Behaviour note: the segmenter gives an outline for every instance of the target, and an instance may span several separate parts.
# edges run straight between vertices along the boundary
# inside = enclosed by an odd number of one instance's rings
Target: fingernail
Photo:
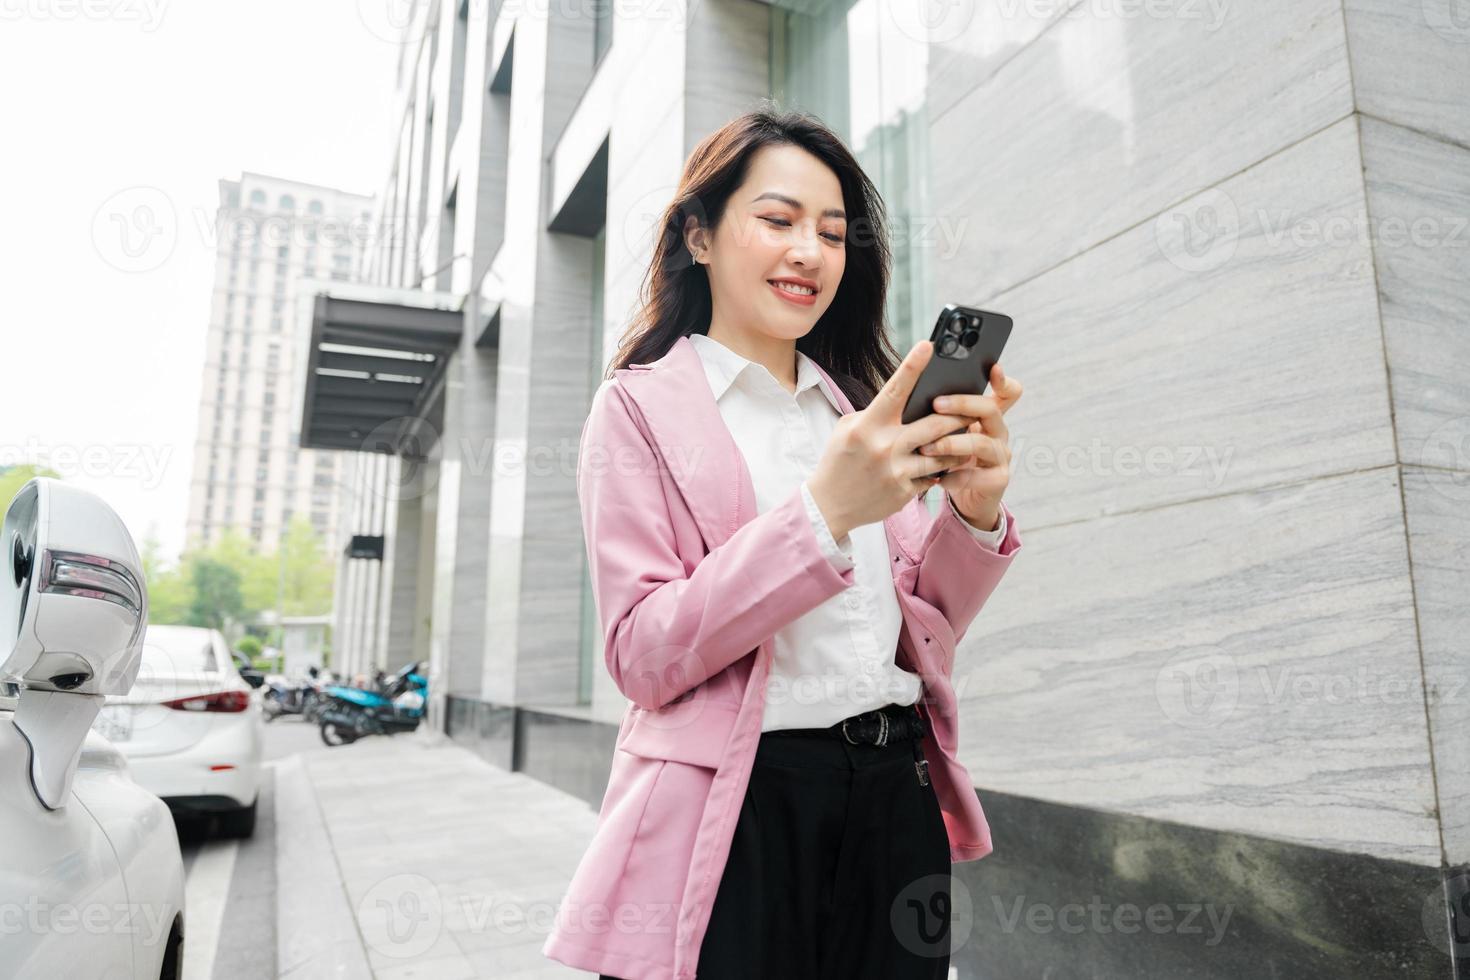
[[[946,397],[940,397],[935,400],[934,404],[937,409],[942,410],[948,409],[953,405],[950,399]]]

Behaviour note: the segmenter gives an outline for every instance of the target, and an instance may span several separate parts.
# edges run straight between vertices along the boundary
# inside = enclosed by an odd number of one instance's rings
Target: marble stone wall
[[[586,398],[586,342],[591,310],[590,241],[547,232],[545,159],[592,74],[592,21],[571,8],[507,5],[499,18],[513,18],[513,60],[508,112],[504,240],[514,246],[502,248],[489,269],[499,295],[500,325],[495,420],[495,446],[481,695],[504,704],[536,699],[575,675],[580,585],[566,569],[576,567],[581,545],[575,524],[566,518],[575,511],[574,456],[565,446],[578,430]],[[497,38],[511,25],[491,30]]]
[[[1419,4],[1346,0],[1345,11],[1357,105],[1361,118],[1362,164],[1400,468],[1420,651],[1428,695],[1428,718],[1443,849],[1449,865],[1462,868],[1470,862],[1470,622],[1470,384],[1470,100],[1470,16],[1454,0],[1426,0]]]
[[[936,258],[938,302],[962,302],[1009,313],[1017,323],[1003,362],[1027,392],[1008,418],[1014,455],[1010,494],[1026,550],[967,636],[956,669],[964,721],[963,757],[981,788],[1038,799],[1436,867],[1470,849],[1466,627],[1470,422],[1467,335],[1470,169],[1465,140],[1469,38],[1435,32],[1418,5],[1325,0],[1136,6],[1134,16],[1102,15],[1100,6],[981,3],[968,31],[936,46],[930,80],[935,199],[957,226],[957,251]],[[1430,230],[1398,246],[1365,229],[1391,215]]]

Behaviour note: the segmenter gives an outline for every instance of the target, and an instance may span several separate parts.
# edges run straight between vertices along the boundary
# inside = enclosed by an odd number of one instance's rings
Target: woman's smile
[[[816,292],[814,288],[802,286],[786,280],[768,280],[767,284],[775,293],[788,302],[808,308],[816,303]]]

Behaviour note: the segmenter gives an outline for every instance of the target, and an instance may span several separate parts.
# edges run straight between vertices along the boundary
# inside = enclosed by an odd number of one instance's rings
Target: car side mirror
[[[147,620],[147,596],[141,561],[130,534],[117,514],[97,495],[51,478],[38,477],[26,482],[8,507],[0,533],[0,680],[19,687],[13,723],[29,744],[31,784],[37,796],[48,809],[60,809],[68,797],[84,740],[107,694],[125,694],[131,689],[141,664],[142,639]]]
[[[242,668],[239,672],[242,678],[253,688],[259,688],[265,683],[265,676],[262,671],[252,668]]]

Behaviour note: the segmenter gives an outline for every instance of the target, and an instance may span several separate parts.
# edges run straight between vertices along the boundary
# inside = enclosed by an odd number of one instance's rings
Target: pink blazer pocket
[[[739,705],[699,696],[687,700],[675,702],[655,711],[634,706],[617,744],[618,749],[646,758],[681,762],[717,770],[737,716]]]

